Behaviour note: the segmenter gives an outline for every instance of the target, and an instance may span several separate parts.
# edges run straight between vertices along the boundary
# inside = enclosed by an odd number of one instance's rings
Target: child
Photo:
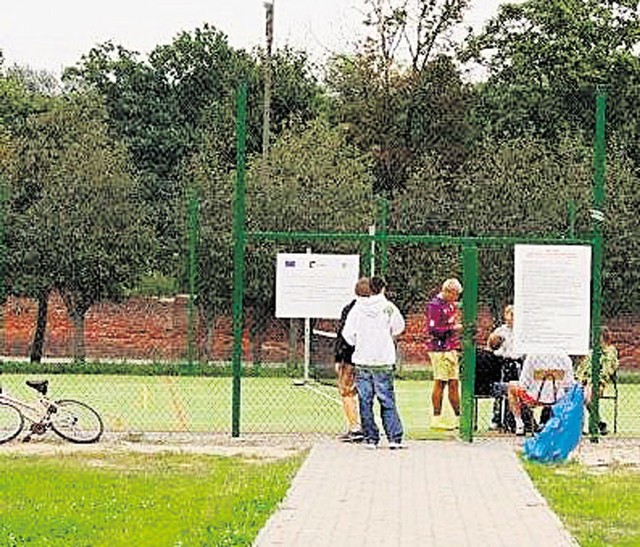
[[[343,331],[344,340],[356,347],[352,359],[356,369],[356,383],[359,400],[360,416],[365,444],[368,448],[377,448],[380,437],[373,413],[374,396],[378,399],[383,426],[387,437],[390,449],[402,448],[403,427],[396,406],[393,381],[393,375],[396,359],[396,351],[394,338],[404,330],[405,322],[403,317],[396,306],[385,298],[385,281],[379,277],[372,277],[370,281],[371,296],[358,300],[347,317]]]
[[[602,396],[607,386],[614,381],[619,365],[617,348],[613,345],[611,332],[606,326],[602,326],[600,332],[600,341],[601,347],[599,385],[599,394]],[[592,376],[592,365],[591,354],[583,357],[578,364],[576,371],[576,378],[585,388],[585,400],[587,409],[590,410],[590,406],[593,394],[591,382]],[[599,425],[600,435],[607,435],[608,431],[606,422],[600,420]]]

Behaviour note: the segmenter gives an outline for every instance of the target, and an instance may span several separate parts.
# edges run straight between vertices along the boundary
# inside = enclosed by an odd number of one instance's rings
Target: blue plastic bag
[[[551,462],[564,461],[579,443],[582,434],[584,399],[584,392],[582,386],[578,384],[573,384],[564,395],[552,408],[553,416],[549,419],[540,433],[524,442],[523,453],[528,459],[543,462]]]

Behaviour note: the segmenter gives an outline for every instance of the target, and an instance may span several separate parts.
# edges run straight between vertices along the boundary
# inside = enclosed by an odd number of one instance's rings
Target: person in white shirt
[[[501,337],[503,341],[501,346],[495,351],[495,354],[504,358],[514,360],[522,359],[522,354],[517,354],[514,350],[514,336],[513,332],[514,318],[514,310],[513,305],[506,305],[503,312],[504,323],[495,329],[492,333]]]
[[[572,362],[569,356],[563,353],[557,354],[529,354],[525,359],[519,381],[509,383],[507,391],[509,406],[514,416],[516,427],[516,435],[525,435],[524,423],[522,417],[522,404],[531,407],[543,405],[548,406],[553,404],[563,396],[566,390],[574,381],[574,375]]]
[[[370,448],[376,448],[381,437],[373,413],[374,396],[379,402],[382,422],[390,449],[402,448],[403,429],[396,405],[393,380],[393,373],[396,361],[396,350],[394,337],[402,333],[405,327],[404,318],[396,306],[385,298],[385,283],[382,278],[373,276],[370,280],[371,296],[359,299],[348,315],[342,333],[344,340],[355,347],[352,359],[356,369],[356,384],[358,393],[360,416],[365,445]]]

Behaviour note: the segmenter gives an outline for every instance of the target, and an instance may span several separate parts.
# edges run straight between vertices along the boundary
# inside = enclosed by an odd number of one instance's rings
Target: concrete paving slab
[[[326,441],[315,445],[296,476],[284,501],[256,538],[255,547],[288,546],[292,547],[427,546],[536,546],[573,546],[577,545],[533,485],[521,466],[512,448],[505,444],[488,442],[469,444],[458,441],[409,441],[405,450],[390,450],[383,445],[376,450],[367,450],[364,446]]]

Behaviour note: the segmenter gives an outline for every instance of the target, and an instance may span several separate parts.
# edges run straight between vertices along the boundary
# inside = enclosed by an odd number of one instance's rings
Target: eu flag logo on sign
[[[285,263],[285,267],[295,267],[295,260],[286,260]]]

